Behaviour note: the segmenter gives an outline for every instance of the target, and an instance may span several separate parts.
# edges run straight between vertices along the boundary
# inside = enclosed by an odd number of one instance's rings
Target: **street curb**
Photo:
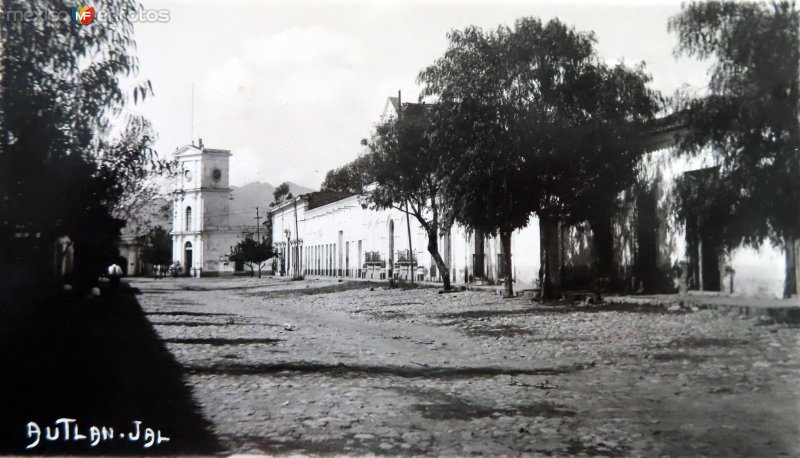
[[[700,310],[712,310],[724,313],[730,313],[750,317],[758,317],[767,319],[776,324],[800,324],[800,305],[786,304],[766,305],[702,302],[702,296],[676,296],[661,298],[650,297],[610,296],[605,298],[606,302],[615,304],[628,305],[649,305],[669,308],[695,311]]]

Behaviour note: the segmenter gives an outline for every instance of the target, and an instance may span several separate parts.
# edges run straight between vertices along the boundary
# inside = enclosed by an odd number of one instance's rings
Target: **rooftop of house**
[[[405,116],[416,116],[425,113],[426,109],[430,108],[433,104],[407,102],[401,102],[398,97],[388,97],[388,99],[384,113],[384,117],[387,115],[386,110],[391,106],[394,114],[401,113]]]
[[[307,210],[311,210],[335,202],[354,196],[354,194],[348,192],[334,191],[316,191],[310,193],[302,194],[291,199],[288,199],[274,205],[270,210],[272,212],[278,209],[289,206],[296,200],[303,200],[308,201]]]
[[[307,196],[309,204],[308,205],[308,210],[316,208],[353,196],[354,194],[348,192],[334,191],[316,191],[299,197]]]
[[[232,155],[231,150],[223,149],[210,148],[206,148],[203,143],[202,139],[199,139],[198,145],[194,143],[194,141],[190,144],[185,145],[175,150],[174,155],[188,155],[200,153],[200,152],[208,154],[226,155],[230,156]]]

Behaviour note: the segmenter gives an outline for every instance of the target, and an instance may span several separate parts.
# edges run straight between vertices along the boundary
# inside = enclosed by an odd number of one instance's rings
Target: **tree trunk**
[[[799,251],[800,253],[800,243],[799,243],[797,238],[795,238],[794,242],[795,251],[794,249],[795,257],[795,291],[797,295],[798,291],[797,285],[800,285],[800,269],[798,269],[796,263],[797,263],[798,255]]]
[[[595,221],[589,223],[592,230],[592,241],[595,276],[595,289],[599,289],[604,285],[608,286],[615,278],[614,255],[614,244],[612,227],[610,218],[601,218]]]
[[[511,257],[511,236],[512,234],[510,230],[505,230],[500,232],[500,238],[504,253],[503,259],[505,274],[504,288],[505,292],[505,297],[509,298],[513,296],[513,277]]]
[[[443,282],[443,287],[444,291],[451,291],[449,268],[441,256],[438,249],[438,231],[432,230],[434,231],[428,231],[428,250],[435,262],[441,278]]]
[[[473,274],[473,280],[477,282],[478,279],[483,279],[485,276],[485,265],[484,258],[485,254],[484,249],[484,239],[482,231],[479,228],[475,228],[474,237]]]
[[[410,274],[410,280],[413,285],[414,279],[415,271],[413,250],[412,243],[412,237],[410,225],[410,218],[408,201],[405,202],[405,208],[407,225],[407,229],[409,252]]]
[[[797,252],[795,244],[795,237],[784,237],[785,261],[785,277],[783,298],[789,298],[797,293],[797,285],[796,268]]]
[[[558,232],[558,220],[550,217],[540,217],[539,221],[540,231],[540,285],[542,289],[542,300],[549,300],[553,299],[556,291],[560,289],[561,285]]]

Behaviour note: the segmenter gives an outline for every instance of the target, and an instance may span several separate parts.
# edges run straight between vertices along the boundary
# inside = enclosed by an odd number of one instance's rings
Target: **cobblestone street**
[[[293,282],[275,278],[240,278],[232,279],[134,279],[130,284],[143,292],[138,298],[151,323],[184,370],[195,398],[224,448],[237,453],[406,454],[443,455],[496,454],[636,456],[800,456],[800,335],[796,326],[764,323],[757,319],[711,311],[674,311],[647,305],[543,306],[522,298],[507,300],[489,292],[469,291],[441,295],[434,288],[388,289],[379,284],[338,282],[332,279]]]

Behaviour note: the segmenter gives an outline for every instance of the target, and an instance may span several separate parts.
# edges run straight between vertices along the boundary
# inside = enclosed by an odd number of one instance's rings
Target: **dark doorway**
[[[721,291],[721,280],[719,264],[721,252],[717,241],[710,237],[704,237],[701,241],[700,251],[701,249],[702,289],[705,291]]]
[[[338,242],[337,251],[338,249],[337,258],[337,276],[342,277],[343,275],[344,257],[343,248],[344,250],[343,237],[343,231],[338,231]]]
[[[683,192],[690,196],[699,196],[691,201],[693,209],[686,212],[686,238],[688,265],[689,288],[704,291],[721,291],[720,261],[723,255],[723,248],[722,241],[726,210],[720,207],[720,203],[712,200],[710,205],[707,199],[714,195],[717,184],[717,168],[707,168],[684,173]]]
[[[719,263],[721,252],[719,244],[714,238],[702,233],[702,228],[699,234],[687,231],[687,251],[689,264],[688,268],[689,288],[704,291],[721,291],[721,275]]]
[[[124,256],[120,256],[117,260],[117,264],[121,267],[123,274],[123,276],[129,276],[129,265],[128,260]]]
[[[636,238],[637,242],[635,256],[635,276],[637,281],[635,287],[642,286],[645,292],[655,292],[658,288],[658,229],[657,198],[654,190],[638,189],[636,197]]]
[[[389,244],[388,249],[387,265],[388,271],[388,278],[391,282],[394,277],[394,225],[393,220],[390,220],[388,227],[388,239],[389,237],[388,244]]]
[[[186,276],[191,276],[191,268],[193,260],[192,251],[193,248],[191,242],[185,242],[184,259],[184,267]]]
[[[484,238],[480,229],[475,229],[474,234],[474,243],[473,266],[473,274],[475,279],[481,279],[485,277],[484,264],[485,259],[484,244]]]

